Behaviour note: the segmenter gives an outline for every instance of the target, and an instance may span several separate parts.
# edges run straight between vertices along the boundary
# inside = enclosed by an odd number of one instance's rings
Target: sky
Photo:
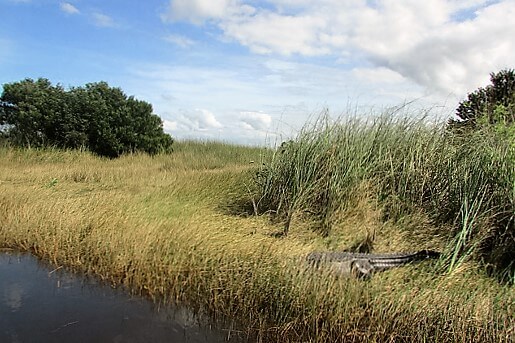
[[[153,105],[154,112],[162,118],[165,131],[180,139],[222,140],[228,142],[252,145],[272,144],[290,137],[325,110],[335,117],[350,115],[367,115],[408,103],[412,113],[429,110],[429,116],[448,118],[469,92],[489,84],[489,74],[515,65],[515,0],[494,1],[474,0],[140,0],[68,0],[0,0],[0,84],[43,77],[67,87],[80,86],[93,82],[103,81]]]

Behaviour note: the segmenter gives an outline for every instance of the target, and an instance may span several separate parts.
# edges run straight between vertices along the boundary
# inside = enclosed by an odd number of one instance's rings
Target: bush
[[[160,118],[154,114],[150,104],[125,95],[121,89],[109,87],[106,82],[92,83],[66,91],[61,85],[54,86],[46,79],[41,78],[36,81],[29,79],[4,85],[4,89],[1,98],[3,105],[0,114],[0,131],[13,145],[38,147],[51,146],[62,148],[86,148],[102,156],[115,157],[127,152],[142,151],[153,154],[171,149],[173,140],[169,135],[164,133]]]

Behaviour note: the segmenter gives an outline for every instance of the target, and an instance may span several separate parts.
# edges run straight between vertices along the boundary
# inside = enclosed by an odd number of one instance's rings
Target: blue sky
[[[515,1],[451,0],[271,0],[148,0],[144,1],[48,0],[0,0],[0,84],[31,78],[45,77],[64,86],[78,86],[102,80],[152,104],[155,112],[162,117],[166,131],[179,138],[218,139],[246,144],[263,144],[285,139],[326,107],[334,116],[359,113],[365,114],[414,100],[414,108],[432,108],[434,116],[451,115],[458,102],[477,87],[488,84],[490,72],[515,67]]]

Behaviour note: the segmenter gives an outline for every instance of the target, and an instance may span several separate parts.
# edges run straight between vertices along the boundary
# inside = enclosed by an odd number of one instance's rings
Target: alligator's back
[[[438,258],[440,253],[429,250],[424,250],[412,253],[398,253],[376,254],[341,252],[315,252],[308,254],[307,259],[308,263],[313,266],[318,268],[324,265],[328,266],[337,273],[347,275],[353,274],[361,276],[369,276],[374,272],[380,271],[404,265],[413,262],[419,262],[431,258]]]

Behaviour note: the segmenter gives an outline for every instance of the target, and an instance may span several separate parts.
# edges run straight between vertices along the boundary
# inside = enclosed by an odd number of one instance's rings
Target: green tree
[[[128,96],[119,88],[110,87],[106,82],[90,83],[83,87],[72,88],[66,92],[61,85],[53,86],[47,79],[27,80],[4,85],[1,101],[12,106],[3,106],[0,115],[0,130],[13,144],[23,146],[56,146],[66,148],[85,147],[102,156],[115,157],[127,152],[144,151],[152,154],[162,151],[170,151],[173,141],[172,137],[164,133],[160,118],[153,113],[152,106],[148,103]]]
[[[456,114],[459,119],[449,121],[449,125],[451,129],[475,129],[492,125],[509,126],[515,122],[515,71],[512,69],[507,69],[499,72],[490,74],[491,84],[484,88],[480,88],[473,92],[468,94],[467,99],[461,102],[456,110]]]
[[[7,126],[9,139],[16,145],[24,145],[35,146],[52,145],[65,146],[55,139],[66,125],[65,121],[68,116],[65,112],[67,110],[64,97],[65,92],[61,86],[52,86],[50,82],[46,79],[40,79],[35,82],[29,79],[20,82],[4,85],[4,90],[1,99],[3,102],[15,105],[4,109],[4,114],[1,123]]]

